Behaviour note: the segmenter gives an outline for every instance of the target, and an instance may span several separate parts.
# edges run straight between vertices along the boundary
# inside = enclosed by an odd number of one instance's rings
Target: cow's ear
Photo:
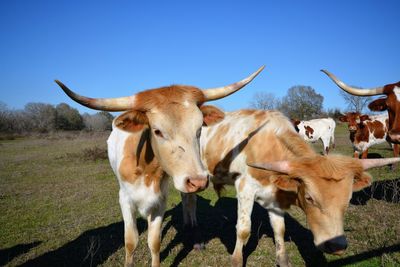
[[[354,178],[353,187],[353,192],[359,191],[365,188],[366,187],[370,186],[372,182],[372,176],[365,172],[363,172],[360,177],[356,177]]]
[[[130,132],[134,132],[141,131],[144,127],[148,126],[148,119],[145,113],[143,112],[132,110],[133,111],[128,111],[120,115],[116,118],[114,123],[116,127],[122,130]]]
[[[368,106],[368,108],[372,111],[383,111],[387,109],[386,100],[386,98],[382,98],[372,101]]]
[[[206,106],[201,106],[200,109],[202,111],[203,115],[203,121],[205,126],[209,126],[217,123],[223,120],[225,116],[224,112],[214,106],[208,105],[204,105]]]
[[[296,126],[300,124],[301,121],[296,119],[291,119],[291,120],[294,126],[295,125]]]
[[[363,121],[370,120],[370,117],[367,115],[361,115],[360,117],[360,121]]]
[[[340,116],[339,119],[341,122],[348,122],[348,120],[347,116]]]
[[[292,178],[287,175],[277,175],[273,181],[273,182],[276,187],[284,191],[293,192],[297,193],[299,188],[300,182],[298,179]]]

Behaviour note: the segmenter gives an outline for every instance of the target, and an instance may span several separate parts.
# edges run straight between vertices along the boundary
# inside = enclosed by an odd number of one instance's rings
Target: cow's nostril
[[[208,186],[208,179],[207,177],[199,176],[197,177],[188,177],[185,182],[187,191],[191,193],[203,190]]]

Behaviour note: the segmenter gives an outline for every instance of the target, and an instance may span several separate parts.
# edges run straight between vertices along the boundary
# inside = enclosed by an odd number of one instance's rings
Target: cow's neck
[[[159,192],[162,180],[166,178],[166,174],[162,169],[158,159],[155,155],[151,145],[150,130],[145,128],[141,133],[140,138],[136,136],[132,136],[127,139],[124,150],[124,158],[120,165],[120,172],[124,180],[133,184],[140,180],[142,180],[147,187],[153,186],[154,192]]]

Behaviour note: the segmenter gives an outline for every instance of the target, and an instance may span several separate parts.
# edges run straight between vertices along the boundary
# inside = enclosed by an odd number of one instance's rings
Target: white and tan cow
[[[284,220],[284,212],[292,205],[297,205],[304,211],[309,225],[314,237],[314,244],[323,251],[329,253],[342,254],[348,245],[344,235],[343,226],[344,215],[353,192],[370,185],[372,176],[363,171],[370,167],[391,163],[400,159],[371,159],[361,160],[338,155],[323,156],[316,153],[296,132],[290,121],[278,111],[241,110],[226,114],[223,120],[207,128],[203,128],[200,140],[202,159],[210,174],[215,188],[219,190],[225,185],[235,185],[238,201],[237,238],[232,260],[234,266],[241,266],[243,261],[242,250],[250,235],[251,227],[251,216],[254,200],[268,210],[276,245],[276,255],[279,266],[290,266],[285,249],[284,240],[285,225]],[[183,205],[185,215],[195,217],[195,213]],[[191,196],[183,204],[193,202],[196,198]]]
[[[124,221],[125,249],[125,266],[133,266],[133,253],[138,243],[138,231],[136,225],[136,215],[139,214],[148,219],[148,245],[151,252],[152,266],[159,266],[160,241],[161,226],[166,204],[168,177],[172,177],[175,188],[184,193],[192,193],[204,189],[208,183],[207,173],[200,159],[199,142],[201,126],[209,125],[224,118],[218,117],[219,112],[203,112],[202,106],[203,102],[219,99],[235,92],[250,82],[264,68],[262,67],[247,78],[239,82],[224,87],[202,90],[195,87],[178,85],[148,90],[129,97],[106,99],[95,99],[77,95],[60,82],[56,81],[66,94],[79,103],[94,109],[113,111],[127,111],[113,120],[113,130],[108,140],[108,152],[110,163],[120,185],[119,200]]]
[[[315,119],[306,121],[302,121],[296,120],[293,122],[295,126],[296,131],[302,136],[305,141],[311,142],[315,142],[321,140],[323,144],[324,150],[324,155],[329,153],[330,146],[335,147],[335,139],[334,134],[336,125],[335,121],[331,118],[321,118],[319,119]]]
[[[371,146],[383,143],[388,142],[386,138],[388,131],[388,118],[387,114],[375,115],[362,115],[357,112],[349,112],[339,118],[339,120],[348,124],[348,128],[350,133],[350,140],[352,144],[354,151],[354,157],[357,158],[361,155],[361,158],[367,158],[368,154],[368,150]],[[392,144],[394,151],[394,156],[398,156],[398,144]]]

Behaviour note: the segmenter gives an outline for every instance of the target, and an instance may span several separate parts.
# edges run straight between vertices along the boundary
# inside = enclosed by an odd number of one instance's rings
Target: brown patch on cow
[[[154,154],[150,144],[149,131],[148,129],[137,134],[133,134],[127,138],[124,147],[124,155],[120,165],[119,171],[123,180],[133,184],[139,179],[143,177],[145,185],[149,187],[152,183],[153,184],[155,192],[159,192],[161,180],[163,177],[163,172],[159,163]]]
[[[374,120],[375,121],[370,121],[364,122],[367,124],[370,131],[376,138],[382,139],[385,135],[385,130],[384,126],[380,121]]]
[[[308,138],[312,138],[311,137],[314,132],[314,129],[309,126],[304,126],[305,130],[305,134],[306,134]]]
[[[247,240],[249,238],[250,234],[250,229],[242,229],[238,231],[238,236],[240,239],[241,240]]]
[[[132,243],[126,243],[125,246],[126,253],[127,255],[131,255],[133,252],[136,246]]]
[[[391,140],[390,135],[396,135],[400,134],[400,99],[397,99],[396,95],[394,91],[395,87],[400,88],[400,82],[397,83],[389,84],[384,86],[384,91],[385,97],[372,101],[368,106],[371,110],[376,111],[382,111],[387,110],[389,123],[388,128],[389,135],[387,140],[395,143],[399,143],[399,140]]]
[[[192,86],[176,85],[171,85],[171,86],[148,90],[143,92],[137,93],[135,101],[135,109],[137,110],[146,112],[152,109],[165,107],[170,104],[177,103],[183,103],[186,101],[193,103],[202,104],[205,100],[204,94],[201,90],[197,88]]]
[[[309,145],[302,140],[299,135],[294,132],[288,131],[280,136],[272,133],[256,135],[249,141],[249,145],[246,147],[245,152],[247,158],[247,162],[264,162],[284,160],[289,159],[293,159],[299,156],[314,155],[316,154]],[[276,172],[254,168],[249,168],[249,174],[264,186],[271,184],[271,176],[276,175]],[[266,140],[268,143],[268,149],[262,149],[265,145]]]

